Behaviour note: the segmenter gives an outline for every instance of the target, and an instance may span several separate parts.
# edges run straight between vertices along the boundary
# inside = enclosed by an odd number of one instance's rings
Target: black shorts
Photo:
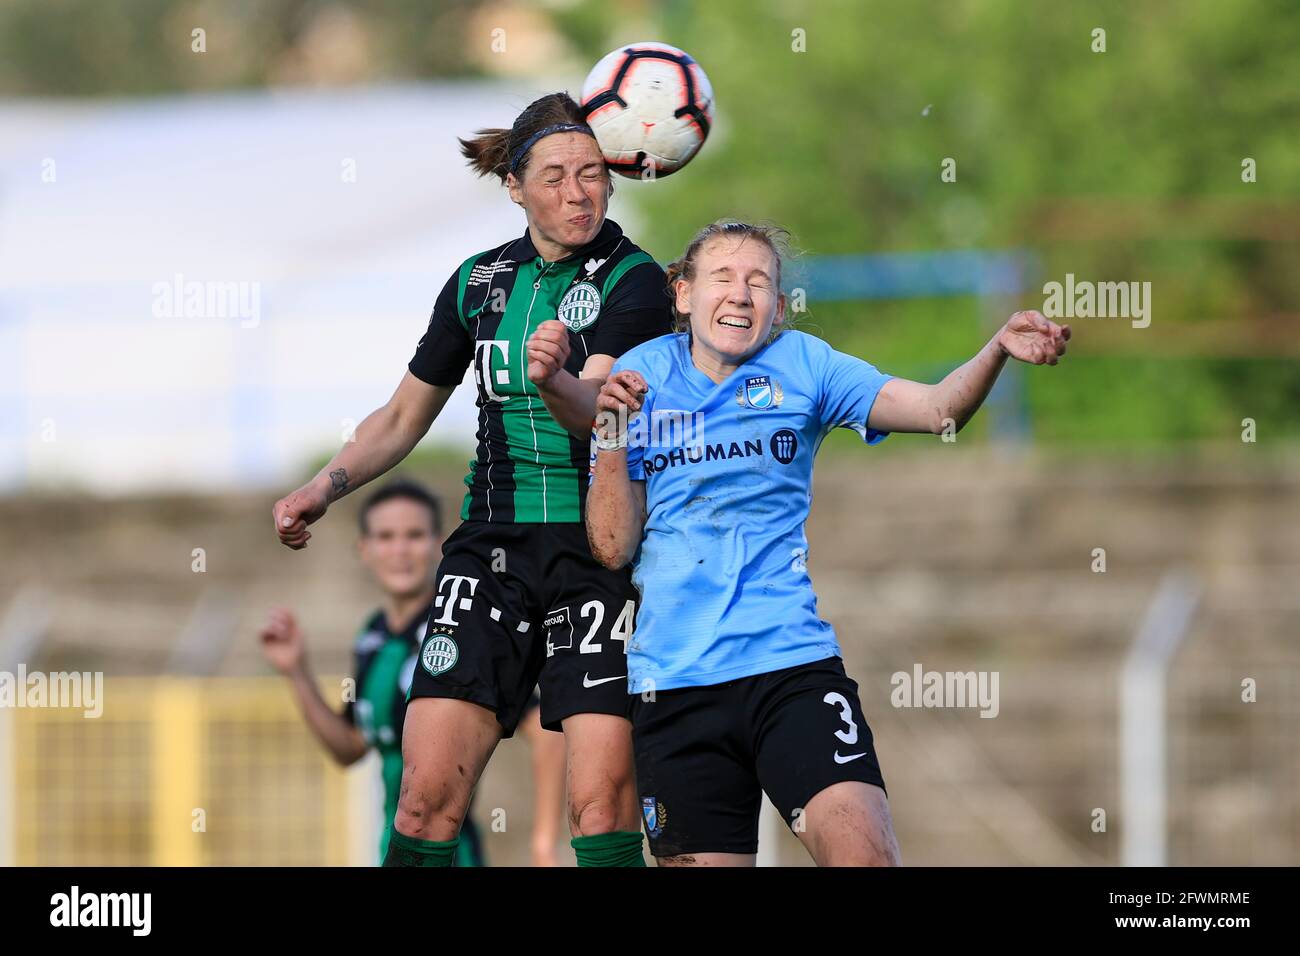
[[[625,647],[634,625],[638,597],[627,570],[612,572],[599,565],[591,555],[583,524],[513,524],[466,520],[446,539],[437,575],[438,589],[409,696],[466,699],[494,710],[506,738],[512,736],[536,688],[540,689],[542,726],[560,731],[563,719],[582,712],[630,717]]]
[[[790,827],[815,794],[837,782],[858,780],[885,788],[870,730],[862,714],[856,682],[847,676],[839,657],[709,686],[658,691],[652,701],[633,696],[633,732],[639,797],[652,854],[656,857],[705,852],[756,853],[762,792],[767,794]]]

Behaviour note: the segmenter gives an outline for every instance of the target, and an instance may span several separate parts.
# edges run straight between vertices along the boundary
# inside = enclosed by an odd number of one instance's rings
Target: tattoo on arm
[[[329,476],[331,480],[331,490],[334,497],[336,498],[346,490],[348,482],[348,476],[345,468],[339,468],[330,472]]]

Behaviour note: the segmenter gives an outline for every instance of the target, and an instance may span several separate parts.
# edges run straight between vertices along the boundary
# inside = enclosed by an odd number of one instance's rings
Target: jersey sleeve
[[[652,258],[632,267],[617,280],[607,296],[589,342],[589,354],[605,354],[616,358],[637,345],[672,331],[673,322],[663,269]]]
[[[467,326],[461,318],[458,305],[459,291],[459,273],[453,273],[437,297],[427,329],[407,367],[413,375],[428,384],[453,387],[460,384],[473,355],[474,343]]]
[[[881,372],[864,360],[833,349],[821,342],[824,353],[820,375],[819,411],[823,431],[838,427],[849,428],[858,433],[868,445],[872,445],[884,440],[890,434],[867,427],[867,422],[874,402],[882,386],[894,376]]]

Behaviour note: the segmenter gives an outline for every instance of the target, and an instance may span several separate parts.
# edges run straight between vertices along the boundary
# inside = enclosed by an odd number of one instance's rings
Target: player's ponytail
[[[479,176],[496,175],[504,181],[508,166],[508,145],[509,130],[500,128],[479,129],[472,139],[458,138],[462,155],[466,158],[471,169]]]
[[[752,224],[729,220],[719,220],[707,225],[695,235],[680,258],[668,264],[665,270],[668,293],[672,302],[676,332],[688,332],[690,328],[690,314],[678,312],[676,305],[676,284],[677,280],[694,281],[698,257],[701,250],[708,241],[720,237],[754,239],[767,245],[776,259],[776,283],[778,291],[782,291],[782,272],[790,253],[790,236],[788,230],[772,224]],[[786,323],[773,324],[772,340],[785,328]]]
[[[514,172],[517,177],[522,177],[528,163],[531,147],[536,135],[552,127],[579,127],[589,132],[580,106],[567,92],[556,92],[542,97],[532,102],[521,112],[510,129],[493,128],[481,129],[470,139],[459,138],[462,154],[472,169],[480,176],[494,175],[504,184],[509,173]]]

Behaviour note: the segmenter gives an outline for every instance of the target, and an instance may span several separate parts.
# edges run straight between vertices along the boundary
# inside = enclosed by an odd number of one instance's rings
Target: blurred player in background
[[[279,539],[290,548],[303,548],[329,504],[395,466],[423,437],[472,363],[478,392],[479,432],[460,524],[445,543],[433,613],[416,668],[403,738],[405,769],[386,865],[449,866],[473,789],[499,740],[513,735],[535,686],[540,686],[542,726],[563,731],[567,749],[569,822],[579,866],[644,866],[633,768],[625,653],[636,613],[636,592],[626,571],[608,571],[593,560],[582,520],[596,395],[615,359],[627,350],[672,328],[662,269],[605,216],[613,185],[601,151],[575,100],[562,92],[534,100],[508,129],[489,129],[460,144],[473,170],[499,179],[528,221],[524,235],[472,256],[449,278],[436,301],[429,325],[393,398],[359,425],[355,436],[313,480],[274,505]],[[560,348],[567,349],[563,368],[547,361]]]
[[[761,795],[766,792],[818,865],[891,865],[900,862],[886,791],[855,683],[845,672],[832,626],[820,619],[805,561],[814,454],[831,428],[849,427],[872,446],[892,432],[936,432],[960,428],[975,414],[1009,356],[1034,364],[1056,364],[1071,333],[1034,312],[1018,313],[970,360],[934,386],[892,377],[806,333],[781,329],[787,303],[781,284],[783,230],[716,222],[698,233],[668,275],[683,330],[625,353],[602,388],[588,520],[593,552],[609,569],[635,562],[634,578],[643,598],[629,659],[638,785],[652,852],[662,865],[754,865]],[[640,413],[642,436],[663,437],[654,426],[656,409],[704,427],[692,441],[677,433],[660,451],[630,439],[629,416]],[[863,508],[872,504],[864,484]]]
[[[274,609],[260,634],[263,652],[269,662],[290,681],[306,724],[328,753],[344,766],[355,764],[373,747],[379,753],[385,800],[379,862],[385,857],[398,798],[402,769],[402,733],[408,693],[435,592],[433,573],[441,546],[441,511],[437,499],[420,484],[399,480],[384,485],[369,497],[359,513],[358,555],[383,593],[383,603],[367,619],[356,639],[352,692],[342,714],[336,713],[322,697],[307,660],[304,638],[292,610]],[[562,737],[542,731],[535,699],[522,724],[533,748],[535,803],[531,852],[534,865],[556,865],[555,850],[563,799],[564,750]],[[468,814],[454,865],[477,866],[486,864],[480,832]]]

